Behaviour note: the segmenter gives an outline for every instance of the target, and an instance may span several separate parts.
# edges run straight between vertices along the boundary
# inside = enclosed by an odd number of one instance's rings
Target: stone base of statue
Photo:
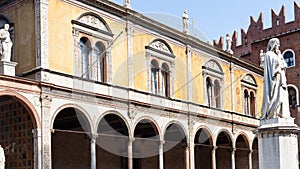
[[[15,76],[15,68],[17,64],[16,62],[2,61],[0,61],[0,74],[8,75],[11,76]]]
[[[258,137],[259,161],[259,169],[298,169],[298,142],[297,135],[299,131],[299,127],[294,123],[294,118],[272,118],[274,119],[261,120],[260,125],[255,132]]]

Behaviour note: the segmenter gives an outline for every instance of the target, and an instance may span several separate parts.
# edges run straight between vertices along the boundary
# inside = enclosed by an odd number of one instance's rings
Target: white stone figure
[[[187,10],[185,10],[182,17],[183,21],[183,31],[184,33],[188,33],[188,22],[189,18]]]
[[[285,61],[279,49],[280,44],[279,39],[275,38],[269,39],[267,50],[264,59],[264,77],[263,100],[261,114],[261,119],[282,118],[290,118],[289,103],[287,86],[286,79],[285,70],[287,66]]]
[[[226,51],[232,54],[233,54],[233,51],[231,49],[232,43],[232,39],[230,35],[231,34],[226,34]]]
[[[124,7],[127,8],[131,9],[130,0],[124,0]]]
[[[265,52],[264,54],[263,50],[260,50],[260,67],[263,67],[264,65],[264,58]]]
[[[4,150],[0,144],[0,169],[5,169],[5,157]]]
[[[13,45],[11,40],[10,38],[10,34],[8,30],[9,30],[9,24],[5,24],[4,26],[5,27],[1,29],[0,32],[1,49],[0,52],[1,57],[1,61],[5,61],[10,62],[11,60],[11,53],[12,45]]]

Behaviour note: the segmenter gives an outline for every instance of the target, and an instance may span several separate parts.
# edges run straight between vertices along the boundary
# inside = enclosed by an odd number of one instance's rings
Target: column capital
[[[34,138],[41,137],[42,135],[41,129],[37,128],[38,129],[32,129],[32,133]]]

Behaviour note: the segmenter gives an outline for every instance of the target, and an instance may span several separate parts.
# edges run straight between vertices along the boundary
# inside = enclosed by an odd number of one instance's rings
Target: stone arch
[[[162,51],[166,53],[172,54],[173,56],[173,51],[169,44],[164,40],[162,39],[157,38],[159,39],[155,39],[150,42],[148,46],[149,46],[160,51]]]
[[[256,87],[257,87],[257,82],[255,78],[252,74],[246,73],[248,74],[245,74],[242,78],[242,82],[244,82]]]
[[[132,132],[134,136],[134,131],[138,123],[143,120],[147,120],[151,122],[154,126],[151,127],[154,127],[154,129],[158,130],[156,131],[159,136],[160,140],[162,135],[161,130],[158,124],[157,123],[152,117],[148,116],[143,116],[139,118],[138,118],[132,127],[133,132]]]
[[[240,133],[239,133],[235,139],[235,158],[235,165],[237,169],[249,168],[249,159],[248,157],[250,149],[249,142],[249,141],[246,134],[242,132]]]
[[[129,124],[127,119],[119,112],[115,110],[108,110],[102,113],[101,114],[101,115],[97,120],[95,124],[96,124],[95,127],[96,127],[94,131],[97,131],[97,128],[100,122],[103,118],[105,116],[109,114],[113,114],[121,118],[125,124],[127,129],[128,129],[128,131],[129,137],[133,137],[132,131],[130,129],[130,124]]]
[[[166,131],[169,126],[169,125],[174,124],[179,125],[184,133],[183,134],[187,137],[188,136],[188,132],[184,126],[183,124],[176,120],[172,120],[170,121],[166,124],[162,130],[161,134],[162,133],[161,139],[163,140],[164,139],[164,135]]]
[[[0,91],[0,97],[3,96],[9,96],[14,98],[21,102],[24,106],[24,107],[28,112],[32,112],[28,115],[30,115],[32,121],[36,123],[33,123],[33,128],[36,128],[40,129],[41,127],[41,123],[40,118],[35,108],[32,104],[26,97],[21,94],[11,90],[2,90],[4,91]]]
[[[207,70],[214,71],[219,74],[224,74],[222,67],[216,60],[212,59],[210,59],[210,60],[206,62],[204,66]]]
[[[217,148],[216,151],[216,164],[217,168],[231,168],[232,166],[231,156],[233,148],[233,142],[232,135],[225,129],[223,129],[219,131],[217,136],[216,143]]]
[[[213,133],[212,132],[207,126],[202,125],[196,128],[198,129],[194,130],[197,131],[194,133],[193,133],[192,137],[194,138],[191,138],[195,140],[196,136],[196,135],[199,130],[203,129],[205,133],[209,136],[209,141],[212,146],[214,145]]]
[[[249,137],[245,132],[241,131],[239,132],[235,135],[235,136],[234,140],[232,141],[234,141],[233,144],[236,145],[236,141],[239,136],[242,136],[245,140],[247,144],[247,147],[250,149],[251,148],[250,143],[250,138]]]
[[[227,137],[228,135],[230,140],[229,141],[231,142],[231,146],[233,146],[233,140],[234,140],[232,135],[231,132],[226,129],[220,129],[215,136],[216,138],[214,140],[214,147],[216,145],[217,139],[220,133],[225,132],[223,133],[227,134]]]
[[[94,132],[95,131],[94,128],[95,128],[89,115],[87,111],[82,107],[76,104],[70,103],[68,104],[66,104],[62,105],[55,110],[55,112],[54,112],[50,122],[50,128],[53,129],[53,126],[55,119],[59,113],[60,112],[65,109],[68,108],[73,108],[79,110],[87,121],[85,122],[87,122],[89,126],[89,130],[90,132]]]

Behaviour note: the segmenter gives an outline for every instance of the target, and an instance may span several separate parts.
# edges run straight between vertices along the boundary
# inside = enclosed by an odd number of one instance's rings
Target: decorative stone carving
[[[9,30],[8,32],[9,28],[9,24],[5,24],[4,27],[5,28],[0,29],[0,39],[1,43],[0,48],[1,61],[5,61],[10,62],[11,60],[11,52],[12,46],[13,44],[11,40]]]
[[[166,44],[161,41],[156,41],[152,43],[151,42],[150,47],[151,47],[158,50],[168,53],[172,54],[172,53],[166,45]]]
[[[247,82],[253,85],[256,85],[256,83],[252,76],[251,77],[248,73],[243,79],[243,81]]]
[[[213,70],[216,70],[218,72],[222,72],[222,70],[220,66],[214,61],[208,61],[210,62],[206,63],[205,67],[209,68]]]
[[[83,23],[90,26],[97,28],[101,30],[105,30],[104,31],[108,32],[108,30],[105,25],[101,20],[100,22],[100,19],[94,16],[91,15],[87,15],[82,17],[79,19],[79,22]]]

